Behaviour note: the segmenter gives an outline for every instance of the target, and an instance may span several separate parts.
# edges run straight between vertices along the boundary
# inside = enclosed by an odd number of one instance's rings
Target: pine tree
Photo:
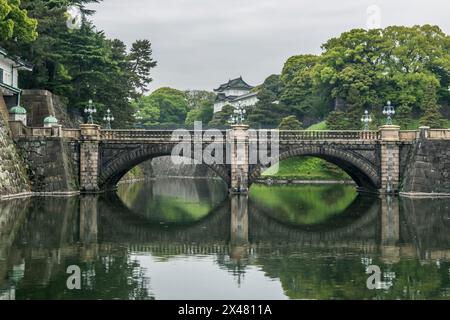
[[[234,107],[230,105],[225,105],[220,112],[215,113],[212,119],[209,123],[208,125],[211,127],[228,125],[229,123],[230,117],[233,113],[234,111]]]
[[[407,105],[401,105],[397,110],[395,116],[396,114],[396,123],[400,126],[402,130],[407,130],[409,127],[411,123],[412,115],[412,107],[411,107]]]
[[[303,124],[294,116],[290,116],[283,118],[278,127],[279,130],[302,130],[302,128]]]
[[[436,91],[432,85],[428,85],[424,94],[423,100],[422,101],[421,108],[423,112],[422,116],[419,121],[421,126],[428,126],[431,128],[443,128],[445,124],[445,120],[441,114],[440,107],[437,103]]]
[[[152,51],[151,44],[149,40],[138,40],[133,43],[129,57],[132,65],[133,79],[135,87],[142,93],[144,93],[148,90],[148,86],[152,81],[150,74],[152,68],[156,67],[157,62],[153,60],[152,55]]]

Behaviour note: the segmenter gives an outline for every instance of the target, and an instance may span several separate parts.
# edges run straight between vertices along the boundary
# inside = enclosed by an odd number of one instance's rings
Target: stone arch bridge
[[[94,193],[114,189],[121,178],[136,165],[156,157],[175,154],[189,157],[204,162],[226,182],[232,192],[245,193],[269,165],[262,157],[270,158],[272,164],[291,157],[300,156],[319,157],[336,165],[349,174],[361,190],[372,192],[450,193],[450,130],[431,130],[426,127],[413,131],[400,131],[398,126],[384,126],[375,131],[286,131],[252,130],[244,125],[237,125],[226,131],[194,131],[183,130],[174,132],[169,130],[102,130],[99,125],[85,124],[78,129],[69,129],[60,127],[42,128],[31,128],[23,126],[21,122],[10,121],[10,126],[16,142],[29,167],[35,190],[45,191],[77,190],[86,193]],[[47,185],[54,185],[49,190]]]

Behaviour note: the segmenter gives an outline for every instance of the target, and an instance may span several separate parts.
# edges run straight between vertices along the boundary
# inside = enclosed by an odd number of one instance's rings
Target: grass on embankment
[[[324,160],[313,157],[296,157],[284,160],[279,163],[278,172],[276,167],[272,167],[263,172],[262,177],[265,178],[285,178],[303,180],[310,180],[308,181],[317,180],[323,181],[330,180],[351,180],[351,178],[344,172],[336,166]],[[326,120],[308,127],[307,130],[326,130]]]
[[[278,172],[276,172],[276,167],[272,167],[263,172],[262,177],[265,178],[271,177],[272,178],[285,178],[303,180],[351,180],[351,178],[344,172],[336,166],[319,158],[311,157],[294,157],[281,161],[279,164]]]

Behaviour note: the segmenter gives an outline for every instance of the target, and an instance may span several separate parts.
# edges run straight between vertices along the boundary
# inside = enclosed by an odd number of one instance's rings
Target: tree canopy
[[[409,129],[419,122],[434,127],[443,126],[443,115],[450,116],[450,54],[450,37],[437,26],[424,25],[411,27],[395,26],[374,30],[353,29],[327,41],[322,47],[323,51],[321,55],[299,55],[289,58],[286,62],[280,76],[272,75],[259,88],[259,102],[251,111],[248,118],[250,124],[254,126],[272,126],[279,123],[284,116],[294,115],[307,126],[327,119],[327,128],[332,129],[361,129],[360,117],[367,109],[374,117],[373,126],[384,124],[382,110],[388,99],[396,107],[397,113],[394,122],[401,125],[403,129]]]
[[[29,17],[27,10],[20,7],[20,0],[0,0],[0,41],[5,41],[15,39],[22,41],[29,42],[35,40],[37,36],[37,20]]]
[[[152,57],[151,43],[147,40],[138,40],[132,44],[130,52],[122,41],[115,39],[108,39],[103,32],[98,30],[88,18],[93,12],[84,8],[86,4],[98,2],[100,0],[23,0],[20,7],[28,12],[29,16],[37,21],[37,30],[39,35],[33,42],[23,41],[1,41],[0,45],[4,46],[10,53],[21,57],[33,65],[33,72],[22,74],[20,86],[25,89],[46,89],[56,94],[67,98],[68,104],[72,112],[81,113],[91,98],[98,110],[97,120],[101,120],[106,109],[110,108],[116,118],[113,127],[130,127],[134,125],[132,101],[147,91],[148,84],[152,81],[151,70],[156,64]],[[67,21],[67,9],[73,5],[78,6],[83,15],[81,28],[68,28]]]

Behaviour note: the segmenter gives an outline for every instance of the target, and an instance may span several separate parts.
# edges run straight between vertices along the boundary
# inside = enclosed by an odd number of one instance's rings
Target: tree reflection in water
[[[212,290],[219,296],[225,287],[234,295],[246,289],[247,299],[262,295],[262,289],[275,281],[281,285],[276,297],[326,299],[411,299],[448,298],[450,293],[450,246],[449,199],[410,199],[361,197],[339,186],[318,188],[302,187],[283,188],[279,198],[277,189],[257,186],[249,196],[228,196],[222,186],[213,182],[186,182],[174,183],[173,190],[168,183],[157,185],[125,186],[118,196],[114,194],[68,198],[40,198],[0,202],[0,295],[4,298],[29,299],[150,299],[162,296],[180,296],[169,284],[160,286],[158,280],[164,276],[183,280],[183,270],[191,270],[185,276],[186,280],[197,273],[189,268],[194,260],[200,265],[202,278],[217,284]],[[382,281],[393,283],[384,290],[368,290],[366,268],[369,264],[379,266],[385,276]],[[70,291],[66,287],[68,265],[79,265],[82,271],[82,291]],[[170,266],[169,270],[178,270],[176,274],[153,273],[160,264]],[[198,295],[207,298],[209,294],[198,282]],[[182,195],[175,202],[171,201],[176,194]],[[202,203],[197,207],[184,203]],[[314,218],[314,211],[318,212],[318,219]],[[227,273],[218,273],[217,268]]]

